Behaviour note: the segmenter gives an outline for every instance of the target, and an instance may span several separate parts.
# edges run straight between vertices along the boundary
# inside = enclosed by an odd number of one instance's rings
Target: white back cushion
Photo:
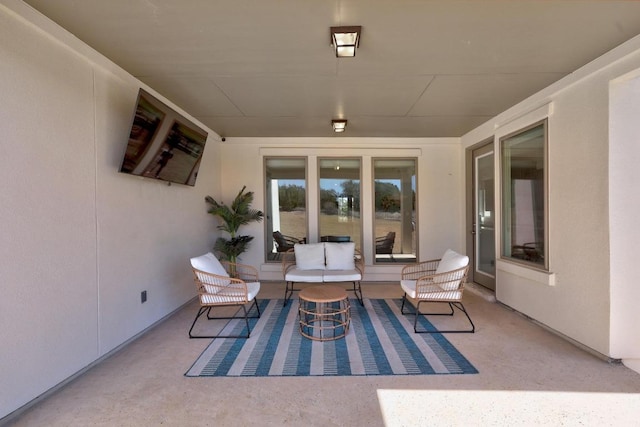
[[[354,255],[355,249],[355,242],[341,243],[332,243],[329,242],[325,243],[326,265],[327,270],[351,270],[355,269]]]
[[[462,255],[452,250],[448,249],[443,256],[440,261],[438,265],[435,273],[437,274],[446,272],[458,269],[464,267],[468,264],[469,260],[468,256]]]
[[[462,255],[452,250],[448,249],[441,259],[436,270],[435,274],[443,273],[459,269],[468,265],[469,261],[468,256]],[[448,290],[453,290],[457,289],[463,276],[463,272],[459,272],[454,276],[448,275],[434,278],[434,283],[439,283],[442,288]]]
[[[205,272],[222,276],[229,277],[227,272],[217,258],[210,252],[208,253],[191,259],[191,263],[192,267]]]
[[[297,268],[301,270],[310,270],[325,269],[325,252],[324,243],[314,243],[312,244],[295,244],[294,249]]]

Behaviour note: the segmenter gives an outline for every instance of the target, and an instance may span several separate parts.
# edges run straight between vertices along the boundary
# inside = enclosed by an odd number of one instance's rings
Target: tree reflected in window
[[[360,159],[346,158],[332,158],[330,159],[319,159],[319,172],[320,204],[319,229],[321,241],[351,241],[356,243],[356,248],[361,249],[361,237],[360,174]]]

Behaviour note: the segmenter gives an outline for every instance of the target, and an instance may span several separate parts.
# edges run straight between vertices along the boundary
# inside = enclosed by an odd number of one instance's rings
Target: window
[[[361,220],[360,215],[361,211],[360,200],[360,159],[354,158],[319,159],[319,205],[320,209],[319,222],[320,241],[352,241],[356,243],[356,248],[361,248]]]
[[[502,257],[543,268],[548,268],[547,215],[547,181],[546,148],[547,144],[546,131],[547,125],[545,121],[501,139],[502,211]]]
[[[417,258],[416,251],[416,208],[417,204],[416,195],[416,159],[373,159],[374,185],[374,250],[376,262],[415,262]]]
[[[291,248],[295,242],[306,241],[307,233],[306,186],[306,158],[266,158],[265,162],[266,238],[266,261],[279,261],[281,253]]]

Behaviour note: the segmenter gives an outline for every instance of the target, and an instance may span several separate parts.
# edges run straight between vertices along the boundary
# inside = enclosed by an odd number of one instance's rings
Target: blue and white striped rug
[[[297,315],[297,301],[293,300],[284,308],[282,299],[259,300],[262,318],[253,320],[251,337],[247,339],[214,339],[184,376],[191,377],[226,376],[315,376],[472,374],[479,372],[442,334],[414,334],[413,329],[413,317],[400,314],[400,299],[365,299],[363,308],[355,299],[351,303],[351,326],[346,337],[338,340],[321,342],[301,337]],[[232,320],[227,324],[223,333],[239,333],[245,328],[243,320]],[[433,328],[422,315],[422,327]]]

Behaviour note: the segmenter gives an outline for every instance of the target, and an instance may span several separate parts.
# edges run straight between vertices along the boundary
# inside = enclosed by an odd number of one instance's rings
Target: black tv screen
[[[144,90],[140,89],[124,158],[119,172],[186,185],[194,186],[208,134],[207,132]]]

